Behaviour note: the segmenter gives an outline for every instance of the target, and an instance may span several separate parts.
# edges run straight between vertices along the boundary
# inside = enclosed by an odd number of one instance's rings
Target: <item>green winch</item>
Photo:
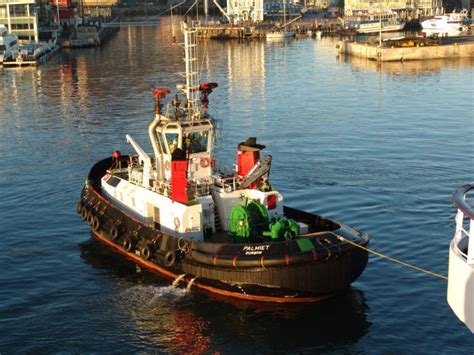
[[[298,224],[292,219],[277,218],[279,219],[272,218],[270,223],[267,209],[259,200],[251,200],[244,198],[244,205],[235,205],[231,210],[230,217],[228,238],[229,242],[238,243],[242,243],[257,242],[270,237],[271,241],[277,241],[292,238],[299,234],[300,228]]]
[[[229,231],[228,235],[230,242],[239,243],[245,243],[255,240],[258,236],[262,235],[263,231],[268,230],[268,212],[264,205],[257,200],[249,200],[244,197],[244,205],[236,205],[231,209]]]
[[[290,239],[297,236],[300,232],[300,228],[298,224],[292,219],[287,219],[279,218],[277,219],[273,219],[269,226],[270,231],[264,231],[262,235],[271,237],[272,241],[282,240],[286,239]]]

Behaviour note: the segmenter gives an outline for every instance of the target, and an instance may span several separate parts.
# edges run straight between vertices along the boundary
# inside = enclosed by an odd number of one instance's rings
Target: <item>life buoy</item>
[[[204,157],[200,159],[200,166],[204,168],[208,167],[210,164],[210,159],[208,157]]]
[[[170,251],[169,251],[165,254],[164,258],[164,262],[165,266],[169,267],[173,265],[174,264],[176,259],[176,255],[174,252]]]
[[[179,229],[180,225],[180,221],[178,217],[175,217],[174,220],[175,229]]]
[[[135,244],[129,236],[126,236],[122,242],[122,245],[127,252],[129,252],[133,250]]]
[[[153,255],[153,252],[150,246],[149,245],[145,245],[140,251],[140,255],[146,260],[150,260]]]
[[[119,234],[119,229],[116,225],[112,225],[110,229],[110,234],[112,238],[112,240],[116,240],[118,238]]]

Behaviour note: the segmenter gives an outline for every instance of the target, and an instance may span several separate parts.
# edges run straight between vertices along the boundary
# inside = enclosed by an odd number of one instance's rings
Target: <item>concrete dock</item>
[[[365,58],[371,60],[384,62],[395,61],[438,59],[459,58],[474,57],[474,36],[466,36],[464,37],[454,37],[445,39],[438,45],[423,46],[403,47],[388,47],[383,44],[381,48],[378,44],[361,43],[347,40],[337,42],[336,47],[340,53]]]

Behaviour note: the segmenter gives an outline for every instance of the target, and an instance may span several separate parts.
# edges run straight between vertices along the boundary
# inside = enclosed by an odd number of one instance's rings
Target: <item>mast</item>
[[[175,40],[175,32],[174,25],[173,12],[173,8],[170,4],[171,19],[171,23],[172,37],[174,43]]]
[[[193,27],[189,28],[186,22],[182,22],[182,29],[184,37],[184,42],[185,56],[184,58],[186,71],[184,75],[186,80],[186,84],[184,90],[188,102],[187,106],[188,112],[188,116],[191,120],[197,108],[199,90],[198,79],[198,67],[197,44],[197,30]]]

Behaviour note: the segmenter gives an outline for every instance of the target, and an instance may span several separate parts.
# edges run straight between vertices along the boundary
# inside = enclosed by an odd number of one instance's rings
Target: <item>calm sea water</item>
[[[195,291],[171,287],[171,281],[141,271],[91,240],[87,226],[73,209],[90,166],[116,149],[131,152],[123,137],[128,133],[149,148],[145,127],[153,114],[152,86],[174,88],[178,72],[183,71],[181,47],[170,44],[170,27],[123,29],[102,48],[64,51],[40,68],[1,71],[0,79],[0,352],[195,352],[252,353],[284,352],[391,353],[473,353],[474,337],[452,313],[446,301],[446,282],[370,256],[369,266],[349,292],[333,300],[312,305],[265,305],[222,299]],[[448,245],[454,230],[454,210],[449,196],[456,187],[474,180],[474,59],[384,64],[336,57],[335,40],[322,38],[270,43],[209,42],[200,48],[202,80],[219,82],[219,87],[211,96],[211,104],[223,123],[224,131],[218,155],[224,164],[233,164],[237,143],[255,135],[273,157],[272,184],[286,195],[286,204],[343,221],[369,233],[373,249],[438,273],[447,274]]]

